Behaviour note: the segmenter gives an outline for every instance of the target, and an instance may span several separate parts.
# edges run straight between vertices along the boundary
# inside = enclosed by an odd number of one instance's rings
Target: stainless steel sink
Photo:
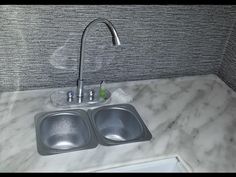
[[[35,116],[35,123],[37,144],[38,152],[42,155],[48,155],[67,152],[79,150],[95,148],[98,144],[98,143],[106,146],[115,145],[134,142],[151,140],[152,136],[134,107],[128,104],[115,105],[103,106],[95,109],[89,110],[87,112],[81,109],[67,110],[40,113]]]
[[[66,152],[85,149],[95,148],[98,144],[89,120],[87,113],[82,110],[79,109],[75,110],[66,110],[50,112],[37,114],[35,117],[36,135],[38,152],[42,155],[47,155]]]
[[[147,128],[136,110],[132,105],[126,104],[120,104],[118,105],[113,105],[100,107],[92,110],[88,110],[89,115],[97,137],[100,144],[109,146],[110,145],[115,145],[134,142],[149,140],[153,137]]]

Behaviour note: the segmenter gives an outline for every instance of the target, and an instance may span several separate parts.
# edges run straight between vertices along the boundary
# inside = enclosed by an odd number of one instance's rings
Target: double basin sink
[[[118,105],[112,105],[99,107],[94,109],[90,109],[86,111],[82,109],[65,110],[41,113],[37,114],[35,117],[35,122],[37,145],[38,152],[42,155],[49,155],[73,151],[95,148],[99,144],[107,146],[150,140],[153,137],[134,107],[129,104],[120,104]]]

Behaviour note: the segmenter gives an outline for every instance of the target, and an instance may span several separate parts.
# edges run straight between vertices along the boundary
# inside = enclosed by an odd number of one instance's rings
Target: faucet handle
[[[94,100],[94,96],[95,92],[92,88],[90,91],[89,89],[89,101],[93,101]]]
[[[72,102],[73,100],[74,95],[73,91],[68,91],[67,94],[67,100],[68,102]]]

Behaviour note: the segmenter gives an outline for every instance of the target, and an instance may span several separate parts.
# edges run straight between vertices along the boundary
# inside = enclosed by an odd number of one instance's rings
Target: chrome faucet
[[[113,37],[113,41],[114,45],[120,45],[120,41],[117,33],[115,28],[114,27],[111,22],[104,18],[98,18],[88,24],[85,29],[82,36],[81,43],[80,60],[78,67],[79,73],[79,74],[77,82],[77,94],[78,102],[82,102],[83,100],[83,94],[84,96],[83,89],[83,70],[84,54],[85,40],[88,33],[91,28],[98,23],[105,23],[109,29]]]

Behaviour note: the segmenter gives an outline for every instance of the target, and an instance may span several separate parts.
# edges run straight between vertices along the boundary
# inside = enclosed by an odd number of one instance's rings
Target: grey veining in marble
[[[111,82],[157,78],[210,74],[217,73],[222,59],[223,49],[233,21],[236,15],[235,6],[228,6],[196,5],[192,6],[182,5],[175,6],[171,5],[166,6],[150,5],[101,5],[97,6],[83,5],[75,6],[63,5],[58,6],[50,5],[46,6],[18,5],[0,5],[0,91],[28,90],[33,89],[75,86],[78,73],[76,67],[80,46],[80,41],[82,33],[88,23],[98,17],[103,17],[109,19],[117,29],[122,43],[121,47],[113,47],[111,43],[111,37],[107,28],[102,23],[92,30],[87,42],[85,60],[85,82],[95,84],[104,79]]]
[[[220,78],[224,81],[231,87],[236,91],[236,21],[234,21],[230,35],[225,49],[223,61],[222,62],[221,67],[218,74]]]
[[[177,154],[192,167],[193,171],[236,172],[236,121],[235,117],[236,113],[236,93],[223,82],[215,75],[187,77],[173,79],[161,79],[141,81],[124,82],[108,84],[107,88],[113,90],[120,88],[133,98],[132,105],[134,105],[153,136],[152,140],[147,142],[141,142],[115,146],[98,146],[94,149],[73,152],[48,156],[41,156],[37,153],[34,124],[34,115],[39,112],[53,110],[57,109],[52,107],[49,101],[49,95],[56,89],[50,89],[16,92],[9,92],[1,93],[0,98],[0,172],[15,171],[58,171],[86,171],[95,170],[110,165],[120,164],[133,161],[156,157],[165,157],[171,154]],[[115,99],[110,104],[116,103]]]

